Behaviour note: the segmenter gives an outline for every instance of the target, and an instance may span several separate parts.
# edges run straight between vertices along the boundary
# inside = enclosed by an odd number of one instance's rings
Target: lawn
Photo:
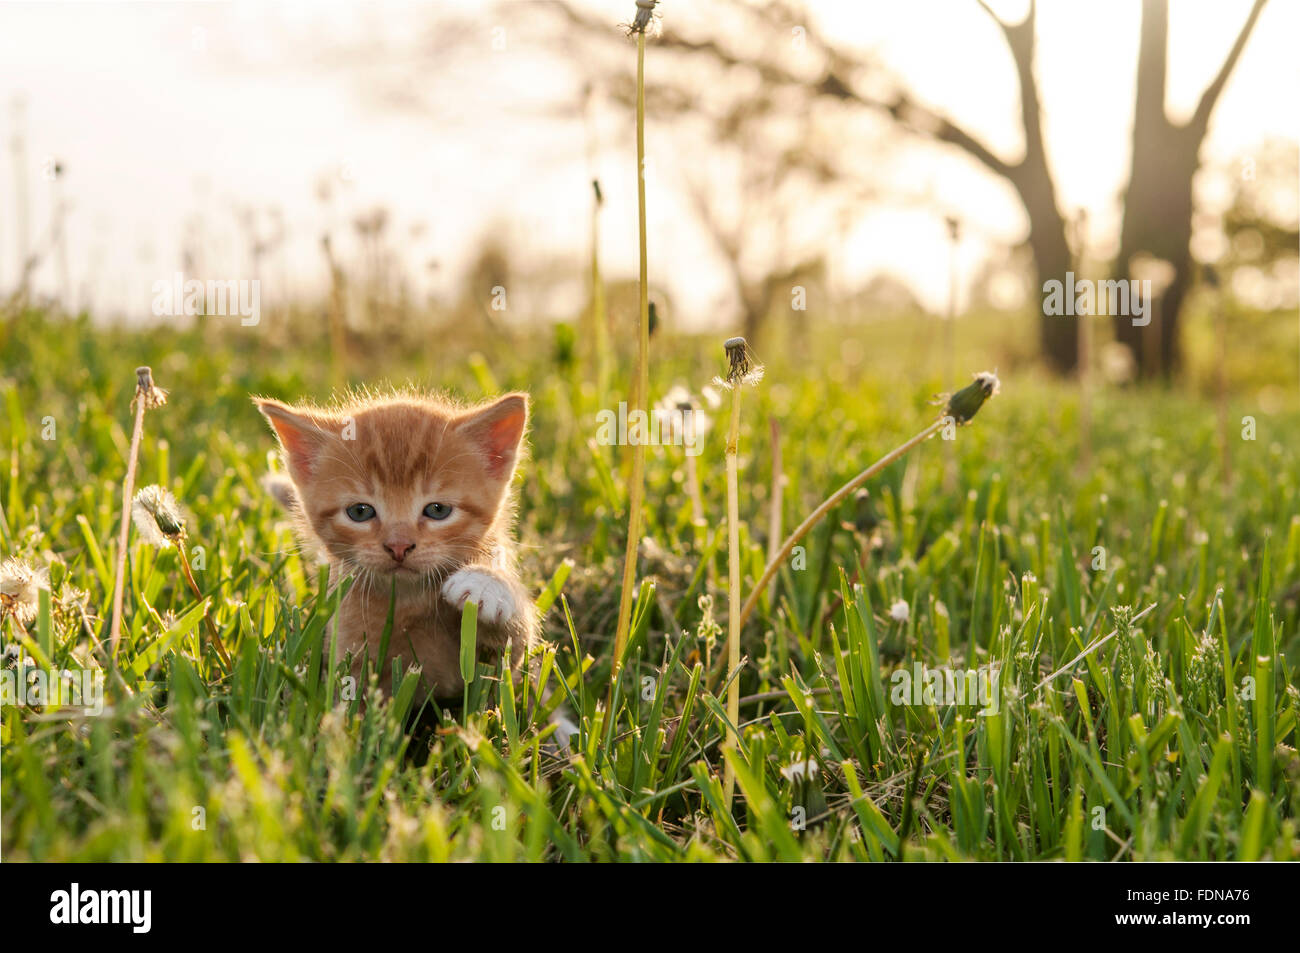
[[[744,393],[739,460],[743,596],[765,565],[776,489],[786,532],[843,482],[935,419],[934,395],[997,365],[1003,388],[951,442],[936,437],[886,469],[805,538],[743,631],[736,804],[728,811],[723,788],[727,582],[724,404],[695,461],[704,520],[693,518],[690,469],[680,447],[650,449],[638,593],[627,665],[607,705],[627,520],[627,449],[597,444],[597,414],[624,399],[632,348],[619,349],[603,391],[586,336],[568,329],[417,333],[402,346],[355,346],[346,364],[353,383],[416,382],[474,399],[515,387],[533,395],[531,450],[517,481],[525,579],[537,595],[550,647],[537,656],[542,686],[481,666],[461,708],[415,710],[415,674],[399,673],[395,698],[346,689],[326,650],[337,600],[259,481],[276,462],[273,440],[248,395],[326,398],[332,383],[325,336],[208,318],[195,329],[120,329],[29,312],[0,315],[1,553],[49,570],[50,587],[31,620],[3,619],[4,664],[104,672],[103,712],[9,705],[2,710],[2,843],[5,860],[1010,860],[1295,859],[1300,796],[1295,667],[1300,663],[1300,415],[1296,409],[1294,316],[1277,318],[1281,345],[1234,353],[1225,453],[1208,334],[1191,329],[1189,383],[1169,390],[1097,385],[1084,446],[1078,387],[1047,378],[1027,358],[1033,327],[979,315],[962,320],[953,381],[927,355],[931,319],[779,331],[757,349],[766,377]],[[136,486],[164,485],[187,509],[187,546],[202,601],[188,587],[175,549],[130,537],[124,637],[114,660],[106,641],[137,364],[171,392],[166,406],[147,412]],[[680,384],[698,395],[724,367],[723,337],[675,335],[661,328],[651,342],[651,396]],[[580,725],[571,752],[558,751],[545,715],[564,703]],[[993,695],[953,700],[949,689],[968,672]],[[232,657],[229,672],[206,635],[205,611]],[[773,479],[773,421],[779,427],[783,483]]]

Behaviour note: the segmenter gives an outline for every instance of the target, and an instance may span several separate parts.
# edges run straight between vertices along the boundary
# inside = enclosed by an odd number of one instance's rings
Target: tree
[[[860,53],[821,36],[811,25],[800,6],[781,0],[753,5],[731,0],[721,4],[742,26],[728,32],[751,40],[740,45],[719,37],[687,36],[666,22],[658,43],[662,49],[731,69],[743,69],[760,78],[766,93],[747,119],[760,120],[775,110],[809,111],[813,100],[829,99],[889,118],[909,134],[960,150],[1013,187],[1030,222],[1026,241],[1032,251],[1038,286],[1063,276],[1072,264],[1066,218],[1059,207],[1043,136],[1042,109],[1034,66],[1037,8],[1032,0],[1022,21],[1013,24],[998,17],[984,0],[975,0],[1000,29],[1016,69],[1023,153],[1014,159],[1000,156],[958,122],[917,101],[904,86]],[[1164,116],[1164,80],[1167,37],[1167,0],[1144,0],[1133,143],[1133,164],[1127,194],[1119,272],[1126,275],[1134,257],[1143,252],[1170,261],[1176,273],[1164,296],[1163,317],[1150,326],[1160,328],[1159,366],[1171,371],[1176,366],[1178,313],[1190,278],[1191,186],[1209,119],[1266,0],[1257,0],[1230,51],[1189,123],[1178,126]],[[1071,372],[1078,362],[1076,318],[1043,315],[1040,326],[1042,350],[1051,368]],[[790,68],[773,42],[752,42],[756,36],[787,38],[796,30],[805,47],[820,55],[821,69],[815,76]],[[684,117],[697,106],[703,92],[672,80],[647,101]],[[610,36],[609,24],[563,2],[555,3],[567,27],[593,37]],[[1143,331],[1126,321],[1117,326],[1121,340],[1134,350],[1142,374],[1156,372],[1135,335]],[[843,169],[833,147],[830,151],[807,149],[799,158],[819,169]]]
[[[1205,90],[1192,117],[1184,124],[1173,123],[1165,113],[1168,22],[1168,0],[1144,0],[1142,9],[1131,165],[1122,221],[1120,252],[1114,268],[1117,277],[1129,276],[1136,256],[1147,254],[1172,264],[1172,277],[1154,309],[1150,325],[1138,328],[1127,318],[1115,317],[1115,337],[1132,351],[1140,377],[1172,376],[1181,364],[1178,346],[1179,313],[1194,276],[1190,251],[1193,220],[1192,187],[1210,117],[1266,1],[1257,0],[1211,84]],[[1152,336],[1151,346],[1144,347],[1144,335]]]

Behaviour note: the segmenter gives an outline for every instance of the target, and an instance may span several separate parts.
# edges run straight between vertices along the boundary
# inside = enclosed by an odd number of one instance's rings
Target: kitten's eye
[[[439,502],[434,502],[427,505],[424,509],[424,515],[429,518],[435,520],[444,520],[450,516],[452,512],[453,506]]]
[[[347,507],[345,511],[349,518],[355,522],[364,522],[373,519],[376,514],[375,508],[371,505],[366,503],[354,503]]]

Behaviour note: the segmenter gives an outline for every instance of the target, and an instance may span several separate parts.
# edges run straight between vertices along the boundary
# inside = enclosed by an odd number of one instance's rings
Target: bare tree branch
[[[1208,126],[1210,116],[1225,85],[1237,62],[1267,0],[1255,0],[1251,10],[1224,62],[1214,79],[1203,93],[1195,113],[1188,124],[1188,128],[1203,136]]]
[[[936,141],[957,146],[999,176],[1010,178],[1018,166],[1002,159],[976,137],[950,119],[919,103],[901,91],[890,101],[861,93],[850,75],[858,65],[852,57],[840,51],[802,22],[808,42],[823,53],[827,61],[826,71],[820,81],[812,83],[771,61],[742,57],[714,39],[696,40],[666,28],[656,42],[660,47],[681,52],[705,54],[724,67],[752,69],[764,82],[777,86],[811,91],[815,94],[887,113],[911,132]],[[610,24],[576,10],[568,4],[558,1],[551,4],[571,25],[596,35],[611,37]],[[789,9],[783,6],[776,16],[789,17]],[[1036,94],[1033,98],[1035,117],[1037,112]],[[771,23],[774,15],[769,12],[767,19]]]

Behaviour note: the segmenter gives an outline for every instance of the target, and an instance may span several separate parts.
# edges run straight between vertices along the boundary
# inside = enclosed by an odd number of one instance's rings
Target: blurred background
[[[652,293],[661,322],[678,332],[741,330],[770,351],[835,328],[849,349],[870,347],[860,328],[887,319],[914,346],[899,355],[916,361],[953,338],[986,340],[995,359],[1073,374],[1082,364],[1113,380],[1190,378],[1212,388],[1230,335],[1234,359],[1260,387],[1294,387],[1300,378],[1297,321],[1297,139],[1300,9],[1294,2],[1121,0],[919,0],[909,3],[672,0],[662,3],[647,66],[649,250]],[[635,319],[636,230],[632,44],[625,31],[632,1],[516,3],[16,3],[0,6],[0,291],[10,304],[128,324],[205,322],[272,347],[331,334],[342,373],[365,374],[364,357],[376,340],[401,345],[443,327],[521,333],[558,322],[630,339]],[[1043,284],[1072,271],[1081,278],[1150,277],[1160,297],[1153,327],[1043,315]],[[260,281],[261,324],[249,328],[230,318],[154,316],[154,284],[187,278]]]

